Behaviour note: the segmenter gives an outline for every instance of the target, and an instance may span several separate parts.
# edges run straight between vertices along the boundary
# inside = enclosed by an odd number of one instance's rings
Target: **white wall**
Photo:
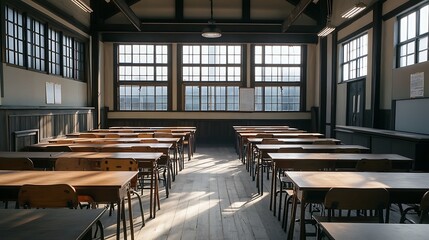
[[[68,106],[78,107],[87,106],[87,83],[46,74],[28,70],[3,64],[4,97],[2,98],[1,105],[18,106],[65,106],[70,107]],[[46,104],[46,82],[52,82],[61,85],[62,93],[62,104]]]

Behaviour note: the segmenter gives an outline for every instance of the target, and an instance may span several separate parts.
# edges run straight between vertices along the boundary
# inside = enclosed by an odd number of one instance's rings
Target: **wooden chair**
[[[157,132],[170,133],[172,132],[172,129],[157,129],[156,128],[155,133]]]
[[[356,166],[356,170],[359,171],[378,172],[384,172],[391,171],[392,169],[392,164],[391,160],[387,159],[362,159],[357,162]]]
[[[44,150],[44,151],[49,152],[72,152],[71,146],[70,148],[68,145],[48,145]]]
[[[261,143],[264,144],[283,144],[283,142],[278,140],[279,139],[273,138],[264,138]]]
[[[65,139],[57,139],[55,142],[55,143],[62,144],[74,143],[75,141],[71,139],[63,138]]]
[[[387,190],[383,188],[372,188],[367,189],[361,188],[332,188],[325,194],[324,206],[327,211],[327,216],[312,215],[317,222],[317,228],[320,229],[318,226],[321,222],[350,222],[373,223],[384,223],[383,211],[389,211],[389,194]],[[369,214],[366,210],[371,210],[375,211],[375,214]],[[321,239],[320,231],[317,231],[317,239]],[[351,214],[351,210],[357,210],[355,214]],[[346,210],[347,214],[343,215],[342,210]],[[334,210],[338,210],[338,214],[334,215]]]
[[[93,133],[80,133],[79,136],[79,138],[96,138],[99,136]]]
[[[321,139],[321,140],[314,141],[313,144],[324,145],[335,145],[336,143],[332,140],[325,139]]]
[[[411,223],[416,223],[415,221],[405,216],[411,211],[413,211],[420,215],[418,223],[422,224],[423,223],[428,223],[429,221],[429,191],[427,191],[423,196],[421,200],[420,204],[416,204],[412,205],[405,209],[403,211],[401,214],[400,223],[405,223],[405,221],[407,221]]]
[[[159,143],[159,141],[157,139],[153,138],[146,138],[148,139],[143,139],[139,141],[142,143]]]
[[[139,133],[138,136],[138,138],[153,138],[154,134],[152,133]]]
[[[120,135],[116,133],[109,133],[105,135],[105,138],[120,138]]]
[[[0,170],[33,170],[34,168],[33,162],[28,158],[10,158],[0,157]]]
[[[170,132],[155,132],[154,134],[154,138],[172,138],[174,137],[172,133]]]
[[[18,206],[25,208],[68,208],[75,209],[78,205],[78,196],[74,187],[68,184],[41,185],[32,185],[28,184],[21,186],[18,195]],[[104,240],[104,228],[100,220],[96,221],[97,230],[100,228],[100,239]],[[95,235],[98,235],[96,230]]]
[[[131,158],[129,159],[112,159],[106,158],[101,161],[100,167],[102,171],[133,171],[138,172],[139,168],[138,169],[138,164],[136,160]],[[130,189],[137,197],[139,202],[143,227],[145,223],[143,208],[141,197],[135,190],[137,187],[137,176],[131,180],[130,185]]]
[[[53,185],[23,185],[20,189],[18,196],[18,203],[20,207],[29,208],[65,208],[63,207],[72,208],[76,208],[78,205],[78,201],[77,194],[74,188],[67,184],[57,184]]]

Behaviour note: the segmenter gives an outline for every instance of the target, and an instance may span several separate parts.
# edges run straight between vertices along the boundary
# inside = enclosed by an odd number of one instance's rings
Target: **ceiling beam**
[[[101,2],[105,2],[104,3],[102,7],[103,8],[102,15],[104,20],[105,20],[121,12],[120,11],[120,10],[112,4],[100,0]],[[126,4],[131,7],[131,6],[140,1],[141,0],[125,0]]]
[[[137,16],[124,0],[112,0],[114,3],[119,9],[127,18],[133,25],[138,31],[141,31],[141,22],[139,18]]]
[[[282,32],[286,32],[288,29],[293,23],[302,13],[305,9],[313,0],[301,0],[295,7],[284,21],[282,25]]]
[[[250,11],[251,13],[250,9],[251,7],[250,0],[242,0],[242,20],[245,22],[250,22]]]
[[[320,7],[318,6],[322,5],[321,0],[318,0],[316,4],[314,0],[312,0],[313,4],[309,4],[305,9],[303,13],[310,18],[316,21],[319,21],[321,16]],[[294,5],[295,6],[301,1],[299,0],[285,0],[288,2]]]
[[[181,22],[184,20],[184,0],[175,0],[175,15],[176,21]]]

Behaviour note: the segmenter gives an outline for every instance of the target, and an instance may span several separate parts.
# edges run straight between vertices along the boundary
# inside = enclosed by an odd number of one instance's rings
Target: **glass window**
[[[184,97],[185,111],[239,111],[239,89],[242,79],[242,45],[182,45],[182,77]]]
[[[397,47],[398,51],[398,66],[401,67],[408,66],[417,63],[423,62],[428,60],[428,56],[429,16],[429,3],[414,10],[399,18],[399,43]]]
[[[45,71],[45,30],[45,26],[40,22],[27,16],[27,48],[28,64],[28,68],[29,68],[41,71]]]
[[[301,107],[301,88],[304,81],[302,76],[303,66],[302,52],[303,50],[301,46],[287,45],[254,45],[254,63],[253,63],[255,90],[255,111],[300,111]]]
[[[6,37],[5,41],[6,53],[6,63],[12,64],[20,66],[24,66],[24,30],[23,25],[24,19],[22,14],[16,10],[8,6],[5,6],[5,31]]]
[[[168,108],[168,84],[170,77],[169,49],[168,45],[140,44],[134,45],[118,45],[116,49],[118,58],[117,61],[117,80],[119,88],[118,101],[119,110],[140,111],[166,111]]]
[[[61,60],[60,56],[61,52],[60,45],[60,32],[55,30],[49,27],[48,32],[48,54],[49,64],[48,62],[49,73],[59,75],[61,74]]]
[[[368,50],[368,33],[353,39],[343,44],[342,49],[343,54],[342,65],[342,80],[345,81],[351,80],[363,77],[367,75],[367,66],[368,58],[367,60]]]

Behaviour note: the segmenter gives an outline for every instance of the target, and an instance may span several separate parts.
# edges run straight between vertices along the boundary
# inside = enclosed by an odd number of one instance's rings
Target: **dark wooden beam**
[[[312,1],[313,0],[301,0],[291,12],[288,16],[284,21],[282,27],[282,32],[286,32],[288,29],[293,23],[302,13],[306,8]]]
[[[104,3],[102,5],[103,10],[101,14],[99,15],[105,20],[115,15],[121,11],[116,7],[114,5],[112,2],[107,3],[103,0],[99,0]],[[131,7],[131,6],[140,1],[141,0],[126,0],[127,5]]]
[[[246,22],[250,22],[250,0],[242,0],[242,21]]]
[[[322,2],[325,2],[320,0],[316,3],[318,4],[309,4],[305,9],[303,13],[309,17],[316,21],[319,21],[322,15],[320,10],[320,6],[324,6],[327,4]],[[285,0],[288,2],[296,6],[300,1],[301,0]]]
[[[133,25],[138,31],[141,31],[141,21],[129,6],[124,0],[112,0],[113,2],[119,9],[127,18]]]
[[[384,128],[380,124],[381,113],[380,112],[380,96],[381,90],[380,86],[381,82],[381,74],[382,42],[382,27],[383,23],[382,18],[383,13],[382,8],[382,2],[375,2],[373,9],[373,35],[372,50],[373,52],[371,62],[372,60],[372,81],[371,94],[372,126],[370,127],[377,128]]]
[[[182,22],[184,18],[184,0],[175,0],[175,17],[177,22]]]

